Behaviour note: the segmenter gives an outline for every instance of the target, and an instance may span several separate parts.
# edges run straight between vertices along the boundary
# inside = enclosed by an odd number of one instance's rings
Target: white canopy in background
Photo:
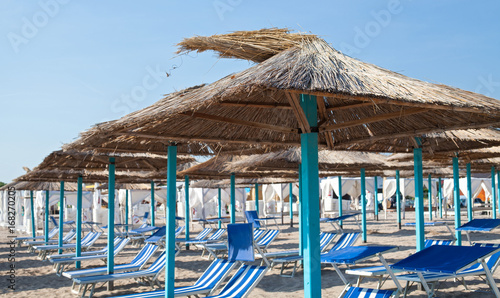
[[[483,189],[485,192],[485,197],[490,199],[491,195],[491,189],[492,185],[491,183],[491,179],[475,178],[471,178],[471,184],[472,198],[475,198]],[[453,205],[453,196],[454,184],[453,179],[445,179],[443,183],[443,196],[448,204]],[[466,195],[467,193],[467,178],[460,178],[459,181],[459,187],[461,192]]]

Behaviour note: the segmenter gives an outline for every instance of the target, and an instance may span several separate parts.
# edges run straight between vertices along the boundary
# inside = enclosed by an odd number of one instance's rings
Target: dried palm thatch
[[[122,183],[120,184],[116,184],[115,187],[117,189],[136,190],[150,190],[151,188],[151,184],[143,183]],[[108,189],[108,183],[104,183],[95,188],[97,189],[104,190],[106,190]]]
[[[140,150],[176,143],[182,148],[189,147],[192,154],[197,150],[210,153],[217,153],[223,148],[233,152],[239,148],[273,150],[277,147],[300,146],[300,132],[319,131],[319,147],[333,149],[366,150],[352,145],[363,142],[379,141],[376,151],[403,152],[414,145],[407,138],[456,129],[497,128],[500,123],[500,102],[492,98],[448,86],[420,81],[344,55],[319,38],[302,38],[300,43],[284,50],[246,70],[226,77],[214,83],[170,94],[151,106],[112,122],[104,123],[83,133],[79,139],[64,148],[91,149],[100,151],[119,150]],[[252,41],[241,31],[229,38],[242,40],[238,53],[223,50],[222,36],[218,36],[213,46],[201,45],[196,49],[205,50],[211,47],[223,55],[243,57],[255,57],[256,53],[250,51]],[[318,104],[317,127],[309,125],[300,106],[299,94],[316,95]],[[270,30],[265,40],[268,49],[273,42]],[[281,39],[284,32],[277,30],[276,40]],[[404,139],[399,143],[384,142],[395,139]],[[195,43],[190,43],[190,49],[196,48]],[[258,48],[260,40],[254,43]],[[188,49],[187,44],[181,51]]]
[[[459,163],[470,163],[474,164],[476,160],[491,158],[495,158],[500,157],[500,146],[487,148],[467,150],[462,150],[456,153],[450,152],[439,153],[439,152],[431,154],[423,152],[423,161],[433,161],[440,164],[451,164],[452,160],[452,157],[459,157]],[[387,158],[390,161],[408,161],[413,160],[413,155],[406,153],[396,153]]]
[[[56,182],[36,181],[17,181],[20,177],[15,179],[15,181],[7,184],[0,188],[0,191],[9,189],[9,187],[13,187],[17,190],[30,190],[34,191],[39,190],[45,190],[56,191],[60,190],[60,183]],[[77,191],[77,183],[64,183],[64,191]]]
[[[261,178],[253,178],[239,179],[235,179],[235,187],[240,188],[248,188],[253,187],[257,184],[269,184],[290,183],[297,182],[297,178],[276,178],[265,177]],[[199,180],[194,182],[189,186],[192,188],[230,188],[230,180],[226,179],[222,180]]]

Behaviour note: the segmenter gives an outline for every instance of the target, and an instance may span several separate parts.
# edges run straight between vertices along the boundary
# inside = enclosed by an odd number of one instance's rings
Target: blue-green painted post
[[[151,226],[155,226],[155,185],[154,181],[152,181],[150,182],[151,188],[151,198],[150,203],[151,201]]]
[[[45,219],[44,226],[45,232],[44,230],[45,236],[45,242],[48,242],[49,240],[48,234],[49,228],[49,214],[50,210],[49,205],[49,197],[50,195],[49,190],[46,190],[45,195]]]
[[[108,175],[108,242],[107,265],[107,274],[114,274],[114,230],[115,202],[115,160],[114,156],[109,158]],[[113,290],[113,283],[109,281],[108,286],[108,290]]]
[[[433,218],[432,211],[433,213],[432,206],[433,208],[432,193],[432,178],[430,173],[428,176],[428,197],[429,215],[429,219],[431,222]]]
[[[83,179],[80,175],[77,179],[77,195],[76,216],[76,245],[75,249],[76,251],[75,256],[77,257],[81,256],[81,247],[82,225],[82,189]],[[75,262],[75,267],[80,270],[81,264],[80,266],[80,261]]]
[[[259,187],[258,183],[255,183],[255,209],[258,216],[259,214]]]
[[[500,212],[500,171],[497,171],[497,185],[496,183],[497,189],[496,193],[497,197],[497,209],[498,207]]]
[[[415,188],[415,206],[416,228],[416,250],[417,252],[425,248],[424,245],[425,239],[424,216],[423,193],[423,178],[422,155],[422,148],[414,148],[413,152],[414,154],[414,166]]]
[[[378,221],[379,210],[378,209],[378,180],[376,175],[374,178],[374,192],[373,190],[374,198],[374,212],[376,220]]]
[[[308,298],[311,297],[321,297],[321,272],[320,253],[319,246],[320,242],[319,235],[320,231],[319,226],[319,189],[318,185],[319,181],[318,154],[318,137],[317,128],[318,124],[317,109],[317,100],[316,96],[301,94],[300,99],[300,103],[311,129],[311,133],[301,133],[301,153],[304,188],[302,193],[304,198],[303,202],[304,222],[304,226],[302,230],[304,234],[303,252],[304,262],[304,296]]]
[[[401,215],[401,203],[400,184],[400,171],[398,170],[396,170],[396,200],[397,216],[398,228],[401,229],[401,222],[402,224]]]
[[[218,217],[221,218],[222,218],[222,205],[221,192],[221,188],[218,188]],[[221,220],[220,222],[219,220],[218,227],[219,229],[222,228]]]
[[[64,209],[64,181],[60,181],[60,189],[59,208],[59,229],[58,242],[58,246],[61,247],[63,246],[63,237]],[[57,253],[62,254],[62,249],[59,249]]]
[[[472,212],[473,204],[472,198],[471,179],[471,164],[467,162],[466,169],[467,189],[467,201],[468,199],[467,205],[467,209],[468,221],[471,221],[473,218],[473,210]]]
[[[453,173],[454,189],[453,194],[454,192],[454,198],[455,220],[455,229],[459,228],[461,226],[460,209],[461,202],[460,199],[459,174],[459,166],[458,157],[453,157]],[[456,245],[461,246],[461,233],[460,231],[456,231]]]
[[[443,200],[442,189],[442,179],[440,176],[438,179],[438,201],[439,199],[438,203],[439,213],[440,218],[443,218],[442,209]]]
[[[293,184],[291,183],[289,183],[289,200],[290,218],[290,227],[293,227]]]
[[[298,208],[299,214],[299,255],[303,256],[303,240],[304,242],[303,235],[303,225],[304,221],[303,216],[304,214],[302,208],[303,204],[302,202],[303,198],[302,193],[303,186],[302,175],[302,166],[303,165],[299,164],[299,174],[298,172],[299,180],[299,203]]]
[[[492,218],[495,219],[496,219],[496,203],[497,193],[495,183],[495,169],[493,166],[491,169],[492,191],[492,196],[491,200],[492,210]]]
[[[125,229],[128,234],[129,215],[129,190],[125,190],[126,197],[125,200]]]
[[[185,186],[184,184],[185,192],[185,237],[186,241],[190,240],[190,218],[189,220],[190,212],[190,204],[189,199],[190,201],[189,192],[189,176],[185,174]],[[189,250],[189,244],[186,244],[186,250]]]
[[[361,201],[362,221],[362,239],[363,243],[367,243],[367,229],[366,202],[366,187],[365,170],[363,167],[360,172],[361,182]]]
[[[35,216],[34,203],[34,196],[33,191],[30,191],[30,199],[31,217],[32,233],[32,237],[35,238],[36,236]]]
[[[232,224],[235,223],[235,199],[235,174],[233,173],[231,173],[230,180],[230,221]]]
[[[166,249],[165,296],[167,298],[174,297],[175,260],[175,219],[176,197],[176,178],[177,156],[177,146],[168,146],[167,177],[167,211],[166,228],[167,232],[166,239]]]
[[[338,198],[338,208],[339,216],[342,216],[343,214],[342,197],[342,176],[338,176],[338,191],[339,193],[337,194]],[[342,228],[343,225],[343,221],[340,221],[339,223]]]

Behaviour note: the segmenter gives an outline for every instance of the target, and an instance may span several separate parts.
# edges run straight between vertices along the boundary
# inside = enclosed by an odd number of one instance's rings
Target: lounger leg
[[[429,287],[423,276],[421,272],[417,272],[417,276],[418,275],[422,285],[423,286],[425,290],[428,295],[428,297],[432,297],[433,295],[433,293]]]
[[[500,298],[500,293],[498,287],[495,282],[490,270],[489,269],[484,259],[482,259],[481,262],[482,265],[486,275],[487,280],[495,295],[495,297]]]
[[[350,284],[347,280],[344,275],[341,271],[339,267],[336,265],[338,264],[332,263],[332,265],[339,276],[344,283],[346,285],[350,285]]]
[[[357,279],[356,287],[359,287],[362,280],[363,280],[363,276],[359,275],[361,276],[358,276],[358,281]]]

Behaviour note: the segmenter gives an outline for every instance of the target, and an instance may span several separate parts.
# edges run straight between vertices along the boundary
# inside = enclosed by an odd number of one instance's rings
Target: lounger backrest
[[[261,228],[260,222],[255,220],[256,219],[260,218],[259,217],[256,211],[254,210],[250,211],[245,211],[245,215],[248,223],[252,223],[254,228],[258,229]]]
[[[59,230],[57,226],[56,227],[49,231],[49,233],[48,237],[51,238],[55,236],[58,232],[58,230]]]
[[[320,235],[320,251],[324,251],[327,246],[332,242],[336,235],[336,233],[332,233],[322,232]]]
[[[388,290],[381,290],[364,288],[354,287],[350,287],[347,291],[343,297],[344,298],[368,297],[371,298],[386,298],[391,297],[394,293],[394,291]]]
[[[344,248],[351,246],[356,242],[360,235],[360,233],[358,232],[355,232],[351,233],[346,233],[342,234],[342,235],[330,251],[331,252]]]
[[[254,241],[256,241],[264,234],[265,230],[259,229],[254,229]]]
[[[224,229],[220,228],[222,229],[218,229],[207,239],[210,240],[217,240],[222,237],[222,236],[226,231],[226,229]]]
[[[424,244],[424,248],[431,247],[429,246],[436,245],[453,245],[454,241],[452,240],[442,240],[430,239],[426,239]]]
[[[266,247],[276,238],[280,231],[279,230],[269,229],[271,230],[267,230],[267,231],[264,235],[257,243],[257,245],[262,246],[266,246]]]
[[[82,239],[82,246],[90,246],[94,244],[97,239],[103,234],[100,232],[91,232],[86,235],[90,235],[84,242]]]
[[[50,216],[50,219],[56,228],[57,226],[58,228],[58,224],[56,220],[53,216]]]
[[[224,281],[225,278],[230,272],[236,264],[236,262],[223,259],[215,259],[211,264],[205,271],[201,277],[197,280],[194,286],[200,287],[204,287],[213,289],[217,288],[220,283]]]
[[[158,248],[158,246],[154,244],[146,244],[136,256],[132,261],[130,264],[134,265],[141,266],[148,261],[151,256],[155,253]]]
[[[252,224],[248,223],[249,224],[230,224],[227,226],[228,234],[228,260],[233,261],[246,261],[253,262],[255,259],[254,254]]]
[[[149,212],[145,212],[143,218],[143,222],[145,225],[149,217]]]
[[[498,252],[494,254],[485,259],[486,264],[491,272],[493,273],[498,265],[498,264],[500,260],[500,252]],[[500,247],[500,244],[482,243],[475,243],[474,246],[485,247],[496,247],[496,248]],[[469,270],[478,268],[481,264],[477,263],[469,268]]]
[[[184,231],[185,227],[186,226],[179,226],[175,231],[175,237],[177,237]]]
[[[159,272],[161,270],[165,267],[166,261],[166,256],[165,252],[162,252],[160,255],[146,271],[153,273]]]
[[[114,247],[114,255],[116,256],[127,244],[130,240],[130,238],[122,238],[120,242],[118,243],[115,242]]]
[[[213,229],[211,228],[206,228],[200,232],[195,238],[195,240],[201,240],[205,239],[208,235]]]
[[[76,235],[76,231],[73,229],[71,230],[64,236],[63,241],[66,242],[71,241]]]
[[[254,288],[263,277],[268,269],[266,266],[262,266],[242,265],[239,269],[237,273],[232,277],[222,290],[219,295],[213,297],[228,297],[237,298],[246,297],[250,291]]]

